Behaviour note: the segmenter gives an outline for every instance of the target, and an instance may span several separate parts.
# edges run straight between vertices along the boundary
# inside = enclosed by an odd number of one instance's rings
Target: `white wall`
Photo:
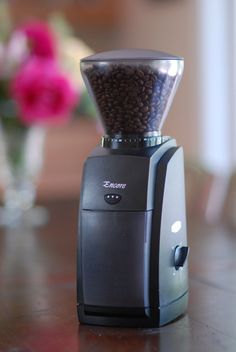
[[[233,19],[233,2],[222,0],[197,0],[196,15],[198,22],[198,59],[199,73],[202,80],[199,84],[199,100],[200,112],[199,119],[200,127],[202,163],[207,166],[210,170],[216,174],[227,174],[234,170],[235,144],[234,142],[236,133],[234,121],[234,97],[232,93],[232,86],[234,82],[233,74],[235,70],[233,47],[233,33],[232,29]]]

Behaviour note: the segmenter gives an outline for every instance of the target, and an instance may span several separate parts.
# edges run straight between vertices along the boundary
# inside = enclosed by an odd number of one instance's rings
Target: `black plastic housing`
[[[158,146],[140,149],[128,149],[122,150],[97,147],[86,161],[84,169],[79,214],[78,259],[78,313],[80,323],[113,326],[146,327],[155,327],[163,325],[175,319],[185,311],[187,306],[188,292],[187,259],[176,258],[176,247],[187,249],[183,157],[182,147],[177,147],[174,140],[170,139]],[[178,266],[174,263],[178,259]]]

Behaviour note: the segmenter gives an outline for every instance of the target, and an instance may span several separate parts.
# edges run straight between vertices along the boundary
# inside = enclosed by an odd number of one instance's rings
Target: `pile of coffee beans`
[[[131,65],[110,63],[105,65],[93,64],[86,68],[84,72],[91,86],[102,120],[106,133],[110,135],[119,134],[140,134],[158,130],[169,98],[176,79],[177,78],[161,72],[149,65],[136,64]]]

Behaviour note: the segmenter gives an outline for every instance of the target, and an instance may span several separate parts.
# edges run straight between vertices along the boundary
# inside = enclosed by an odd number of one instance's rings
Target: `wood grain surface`
[[[236,235],[223,226],[211,227],[191,219],[189,221],[189,243],[191,247],[189,268],[190,272],[190,300],[187,314],[173,323],[158,329],[127,329],[85,326],[80,326],[77,321],[76,310],[76,290],[75,273],[76,237],[78,201],[47,203],[50,214],[50,222],[44,227],[39,228],[19,227],[15,229],[0,231],[0,352],[73,352],[77,351],[86,352],[127,352],[131,351],[140,352],[158,351],[165,352],[209,352],[236,351]]]

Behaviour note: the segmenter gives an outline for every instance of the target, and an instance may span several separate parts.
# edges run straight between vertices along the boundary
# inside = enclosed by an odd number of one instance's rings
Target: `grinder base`
[[[153,328],[162,326],[176,319],[180,316],[185,313],[187,307],[188,301],[188,290],[182,296],[166,305],[158,308],[159,309],[145,308],[124,308],[100,307],[88,306],[81,304],[78,305],[78,316],[80,323],[84,324],[93,325],[107,326],[122,327],[145,328]]]

